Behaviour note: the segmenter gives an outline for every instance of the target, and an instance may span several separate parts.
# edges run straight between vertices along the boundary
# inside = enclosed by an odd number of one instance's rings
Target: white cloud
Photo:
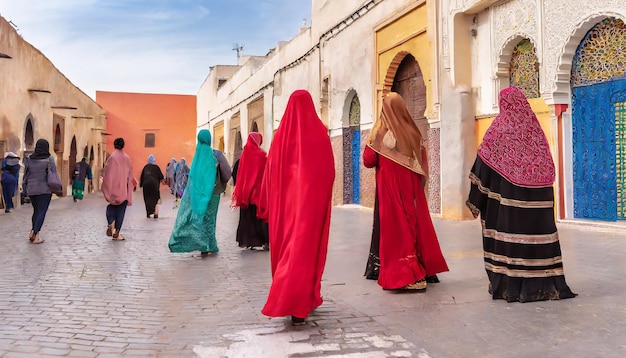
[[[243,0],[216,1],[200,0],[0,0],[0,15],[16,24],[23,38],[44,53],[66,77],[90,96],[95,97],[95,90],[134,92],[195,94],[208,72],[210,66],[221,64],[236,64],[236,56],[232,48],[232,43],[246,43],[246,54],[264,54],[280,40],[288,40],[297,33],[302,17],[310,16],[310,0],[289,0],[254,2]]]

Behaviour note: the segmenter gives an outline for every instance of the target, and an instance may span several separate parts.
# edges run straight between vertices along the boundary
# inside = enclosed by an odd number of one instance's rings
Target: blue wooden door
[[[623,187],[625,180],[626,159],[621,154],[625,152],[624,133],[626,129],[626,108],[623,104],[626,100],[626,80],[615,80],[592,85],[572,88],[572,105],[573,115],[572,122],[574,194],[574,217],[579,218],[615,221],[626,217],[625,202]]]
[[[360,158],[361,154],[360,147],[360,130],[355,127],[352,131],[351,151],[352,177],[352,203],[356,204],[360,204]]]

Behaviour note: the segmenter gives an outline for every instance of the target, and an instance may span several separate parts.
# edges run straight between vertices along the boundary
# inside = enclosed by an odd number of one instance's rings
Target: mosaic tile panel
[[[617,158],[617,153],[624,145],[616,142],[617,137],[624,135],[619,133],[616,127],[616,112],[614,103],[626,102],[626,80],[619,80],[572,88],[572,103],[573,117],[572,121],[573,155],[574,217],[579,218],[613,221],[618,220],[618,172],[624,172],[623,156],[619,165]]]
[[[335,179],[333,187],[333,196],[332,205],[339,205],[343,204],[343,182],[344,184],[343,175],[343,137],[341,136],[330,137],[332,147],[335,164]]]
[[[440,150],[440,128],[432,128],[428,130],[428,145],[427,152],[428,156],[429,178],[427,186],[427,197],[430,212],[438,214],[441,213],[441,173]]]
[[[342,200],[342,204],[350,203],[353,194],[351,181],[353,176],[353,171],[352,166],[350,160],[351,156],[352,138],[352,132],[350,128],[343,128],[342,137],[342,165],[343,169],[342,188],[343,193]]]
[[[617,178],[616,182],[617,190],[617,215],[619,219],[626,219],[626,102],[617,102],[615,105],[616,139],[616,172]]]
[[[365,168],[362,162],[362,157],[361,159],[360,164],[361,172],[360,170],[361,186],[361,205],[373,208],[374,204],[376,186],[375,173],[375,169]],[[360,152],[363,153],[368,135],[369,137],[370,130],[363,130],[359,133],[361,134]]]
[[[535,48],[529,39],[524,39],[515,48],[512,55],[510,65],[510,84],[517,87],[525,94],[527,98],[539,98],[539,66]]]
[[[613,18],[608,18],[597,25],[589,31],[581,42],[578,48],[573,62],[571,78],[571,82],[573,86],[589,85],[609,80],[615,78],[623,77],[626,73],[626,26],[622,20]]]

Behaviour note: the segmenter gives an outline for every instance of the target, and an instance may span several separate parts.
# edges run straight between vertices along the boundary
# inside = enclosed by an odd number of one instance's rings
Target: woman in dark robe
[[[19,178],[19,174],[21,167],[19,163],[19,158],[14,152],[8,152],[2,162],[0,183],[2,187],[2,192],[5,208],[5,213],[9,213],[14,209],[13,198],[14,197],[18,187]]]
[[[160,184],[164,177],[162,171],[156,163],[155,155],[149,154],[148,163],[144,167],[141,174],[139,184],[143,189],[143,195],[148,219],[152,214],[156,220],[158,217],[158,209],[157,205],[160,199]]]
[[[232,206],[240,208],[240,216],[236,236],[239,247],[245,247],[251,249],[258,247],[266,248],[269,242],[268,229],[267,224],[257,218],[257,209],[263,176],[267,159],[266,154],[260,147],[262,140],[262,134],[255,132],[249,134],[248,139],[238,163],[233,179],[236,184],[232,197]]]
[[[426,153],[422,143],[421,134],[399,94],[392,92],[383,97],[383,106],[381,115],[371,131],[363,156],[364,166],[376,169],[376,198],[374,226],[367,276],[372,278],[376,277],[377,255],[379,259],[377,280],[382,289],[424,290],[429,282],[437,282],[436,274],[449,270],[442,254],[429,212],[423,188],[427,173]]]
[[[72,188],[72,195],[75,203],[83,199],[86,179],[88,179],[91,186],[92,176],[92,170],[87,162],[87,158],[83,157],[81,161],[75,165],[73,173]]]
[[[570,298],[576,296],[565,282],[561,251],[554,216],[554,192],[555,168],[548,142],[535,114],[522,91],[515,87],[509,87],[500,92],[500,112],[485,134],[470,174],[471,188],[467,204],[475,217],[481,216],[485,268],[490,282],[488,290],[493,299],[504,299],[510,302],[524,302]]]

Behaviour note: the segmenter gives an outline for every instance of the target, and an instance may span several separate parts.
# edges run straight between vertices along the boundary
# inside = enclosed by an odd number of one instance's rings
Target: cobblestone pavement
[[[69,198],[53,200],[40,236],[47,241],[41,245],[30,245],[27,238],[32,210],[28,204],[9,214],[0,213],[0,357],[367,357],[613,357],[626,356],[626,299],[625,278],[626,236],[619,230],[605,231],[586,226],[559,226],[568,283],[579,296],[569,300],[520,304],[492,300],[486,291],[487,281],[482,262],[480,223],[434,220],[451,271],[440,275],[441,283],[430,285],[425,293],[401,293],[383,290],[373,281],[362,278],[371,234],[371,210],[349,205],[333,209],[329,255],[323,282],[324,304],[312,313],[304,327],[292,327],[287,318],[270,319],[260,314],[270,285],[269,252],[238,249],[234,237],[239,213],[230,210],[227,200],[222,201],[218,217],[219,254],[202,257],[197,253],[172,255],[166,246],[176,214],[170,194],[164,191],[159,220],[146,218],[140,191],[135,194],[135,206],[129,207],[122,232],[128,240],[116,243],[105,236],[105,202],[101,194],[90,194],[78,205]]]

